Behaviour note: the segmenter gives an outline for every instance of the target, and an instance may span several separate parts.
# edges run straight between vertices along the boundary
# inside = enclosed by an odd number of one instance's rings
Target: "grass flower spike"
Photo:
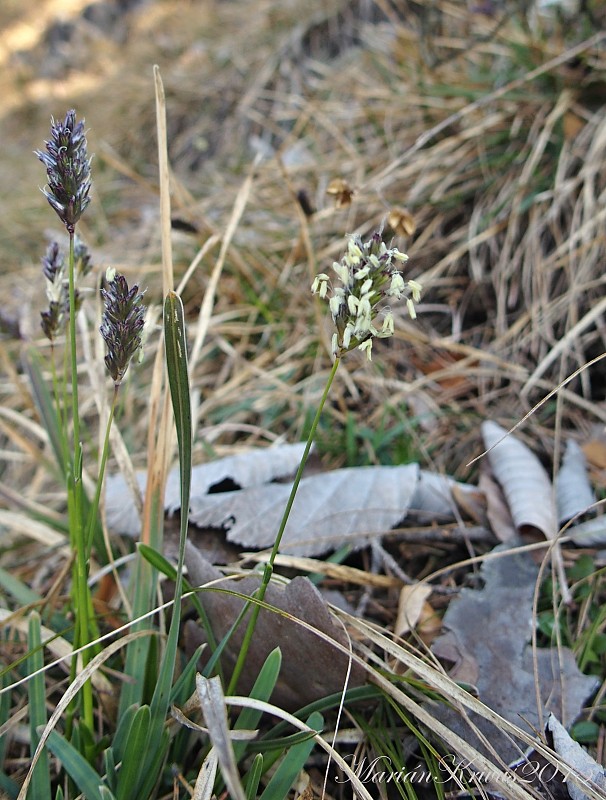
[[[93,265],[92,257],[86,244],[76,235],[74,239],[74,250],[75,270],[77,278],[84,278],[91,272]]]
[[[377,232],[365,242],[358,236],[351,237],[345,254],[340,262],[334,262],[332,268],[339,282],[334,287],[326,273],[318,274],[312,285],[312,292],[327,300],[336,329],[332,341],[332,353],[337,359],[356,347],[365,352],[370,361],[373,338],[388,338],[394,334],[394,318],[389,306],[389,299],[399,300],[405,298],[409,315],[413,320],[416,316],[415,304],[420,300],[422,286],[414,280],[404,281],[400,269],[409,257],[395,248],[388,249]],[[383,317],[380,326],[376,325],[379,315]]]
[[[90,169],[90,159],[87,154],[87,145],[83,120],[76,124],[76,111],[69,110],[63,122],[51,121],[51,137],[46,143],[46,151],[34,151],[47,170],[47,187],[42,190],[48,201],[71,234],[90,201],[89,193],[91,188]]]
[[[42,259],[43,274],[46,279],[47,296],[49,303],[48,310],[41,312],[41,326],[46,337],[52,342],[62,329],[66,316],[69,312],[69,302],[65,269],[64,259],[57,242],[52,242],[47,249],[46,255]]]
[[[107,354],[105,358],[105,364],[116,386],[121,383],[132,359],[141,348],[145,314],[145,307],[140,304],[143,296],[136,283],[129,289],[125,276],[108,269],[107,278],[109,282],[108,288],[102,290],[104,309],[100,331],[107,347]]]

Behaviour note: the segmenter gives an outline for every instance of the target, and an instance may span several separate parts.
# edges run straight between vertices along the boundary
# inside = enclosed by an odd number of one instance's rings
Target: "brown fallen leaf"
[[[266,658],[277,645],[282,651],[282,668],[271,700],[282,708],[295,710],[324,696],[342,691],[345,685],[349,688],[365,684],[365,670],[352,661],[348,682],[349,658],[340,650],[302,626],[280,614],[261,609],[244,671],[238,684],[237,693],[248,694]],[[266,594],[265,602],[306,623],[342,645],[348,647],[348,640],[343,628],[336,623],[317,589],[307,578],[297,577],[284,586],[271,582]],[[224,636],[243,607],[244,600],[220,591],[209,590],[198,594],[209,617],[215,637],[218,641]],[[197,587],[222,578],[222,573],[206,561],[193,547],[188,545],[186,553],[186,562],[190,582]],[[222,660],[223,667],[227,675],[231,674],[240,650],[246,626],[246,619],[230,639]],[[259,587],[260,577],[255,575],[239,580],[234,579],[222,580],[218,588],[231,590],[249,596]],[[187,625],[188,649],[192,649],[205,640],[202,627],[190,621]]]
[[[489,468],[482,467],[479,482],[479,487],[483,492],[486,499],[487,507],[487,518],[491,528],[497,538],[502,542],[506,542],[514,538],[517,534],[516,527],[514,523],[508,506],[501,488],[492,475]]]
[[[606,441],[597,438],[589,441],[583,445],[582,449],[587,459],[591,466],[600,470],[606,470]]]
[[[435,349],[430,356],[422,356],[412,353],[411,360],[415,367],[424,374],[432,377],[441,388],[448,391],[450,397],[454,398],[469,391],[473,384],[463,370],[457,370],[456,367],[458,362],[469,357],[462,354],[454,353],[444,350]],[[471,362],[472,367],[478,362]]]
[[[402,587],[400,591],[397,616],[394,628],[394,634],[399,637],[405,636],[408,633],[416,628],[421,616],[428,597],[432,594],[432,587],[427,584],[421,583],[411,585]]]

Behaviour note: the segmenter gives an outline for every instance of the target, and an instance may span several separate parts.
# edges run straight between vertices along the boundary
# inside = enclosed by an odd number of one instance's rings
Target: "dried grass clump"
[[[603,110],[604,48],[599,33],[583,41],[587,20],[581,16],[574,25],[523,16],[516,8],[471,10],[461,3],[391,4],[257,2],[253,11],[239,3],[201,7],[166,1],[135,7],[125,19],[125,44],[100,36],[76,74],[67,69],[65,82],[46,81],[47,97],[40,99],[40,76],[21,68],[22,97],[13,95],[0,129],[11,143],[26,121],[35,141],[66,93],[90,124],[96,199],[85,230],[101,259],[149,286],[149,299],[160,300],[156,154],[151,63],[159,63],[166,88],[172,165],[175,264],[179,278],[202,247],[204,254],[184,289],[194,339],[201,301],[243,183],[256,155],[251,193],[232,233],[208,336],[198,356],[193,382],[200,393],[199,435],[221,451],[244,439],[254,442],[301,436],[307,407],[319,394],[329,363],[324,325],[308,289],[313,275],[338,255],[348,232],[370,233],[397,207],[409,213],[416,232],[393,242],[410,255],[410,275],[428,287],[420,311],[421,328],[396,321],[397,340],[385,345],[380,369],[352,360],[330,414],[338,427],[351,411],[372,424],[383,416],[386,405],[409,407],[422,429],[423,448],[437,467],[464,471],[464,459],[479,448],[477,418],[491,416],[512,424],[563,378],[605,350],[601,318],[606,135]],[[0,224],[14,263],[15,231],[29,243],[44,207],[32,190],[37,182],[27,146],[16,160],[29,162]],[[604,385],[599,363],[566,385],[564,421],[580,428],[603,418]],[[143,453],[147,370],[138,377],[123,420],[134,450]],[[336,205],[326,190],[336,177],[351,186],[351,203]],[[18,407],[12,376],[6,374],[5,399]],[[552,428],[552,406],[536,419]],[[28,234],[14,208],[28,209]],[[10,299],[16,278],[3,278]],[[15,315],[28,316],[17,299]],[[296,198],[303,191],[307,215]]]

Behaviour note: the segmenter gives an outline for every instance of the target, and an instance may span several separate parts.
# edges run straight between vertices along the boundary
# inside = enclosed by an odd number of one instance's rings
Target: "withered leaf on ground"
[[[485,497],[487,510],[486,515],[491,528],[497,538],[502,542],[507,542],[517,536],[517,531],[508,505],[501,487],[492,474],[490,468],[483,463],[479,480],[479,486]]]
[[[297,443],[248,451],[211,462],[195,466],[192,470],[192,496],[203,496],[210,492],[223,491],[227,489],[243,489],[293,475],[298,468],[306,443]],[[140,520],[133,500],[122,476],[118,474],[107,478],[106,483],[106,513],[108,526],[113,532],[136,537],[140,532]],[[180,494],[179,471],[177,467],[169,472],[165,495],[165,508],[170,513],[180,508]],[[145,472],[139,472],[137,477],[142,493],[145,489],[147,476]]]
[[[515,524],[519,530],[529,526],[538,529],[547,539],[551,539],[556,535],[558,528],[556,517],[553,488],[549,477],[536,455],[524,444],[512,434],[507,435],[507,431],[496,423],[491,421],[485,421],[482,425],[482,432],[491,468],[504,493]]]
[[[316,556],[345,544],[361,548],[375,535],[383,533],[405,518],[417,487],[419,470],[417,464],[395,467],[364,467],[335,470],[302,479],[282,540],[280,552],[300,556]],[[203,527],[227,527],[227,540],[249,548],[266,548],[273,544],[291,489],[288,484],[266,484],[248,490],[192,497],[190,519],[193,524]]]
[[[556,478],[555,484],[558,518],[560,525],[586,512],[595,502],[595,495],[589,481],[586,458],[580,446],[573,440],[568,440],[560,469]]]
[[[443,623],[448,632],[434,642],[432,649],[437,656],[453,664],[451,675],[455,680],[472,684],[476,687],[481,701],[505,718],[530,732],[541,728],[535,693],[535,666],[531,644],[533,599],[538,570],[527,553],[511,553],[501,544],[493,553],[501,556],[484,561],[480,574],[485,586],[480,590],[463,589],[459,598],[452,601],[444,617]],[[569,725],[577,717],[585,701],[597,686],[596,680],[580,673],[571,650],[548,648],[536,650],[536,674],[540,685],[541,711],[543,718],[552,710]],[[502,759],[509,763],[521,755],[509,738],[489,722],[474,715],[472,719]],[[439,709],[440,717],[483,753],[486,747],[453,708]]]
[[[575,518],[581,516],[592,507],[596,500],[589,478],[586,454],[573,440],[569,439],[561,468],[556,479],[556,489],[559,519],[562,524],[571,520],[573,524],[566,529],[566,534],[571,537],[574,543],[580,547],[602,545],[606,540],[606,516],[602,515],[595,518],[586,519],[577,523]]]
[[[578,742],[574,741],[554,714],[550,714],[547,723],[547,727],[553,738],[553,748],[567,765],[574,771],[564,776],[571,800],[588,800],[588,795],[582,790],[580,781],[575,781],[572,777],[575,773],[591,784],[594,789],[606,791],[606,776],[604,768],[593,759],[581,746]]]
[[[473,489],[445,476],[419,469],[418,463],[395,466],[377,466],[340,469],[306,476],[301,481],[282,541],[281,552],[301,556],[317,556],[346,544],[356,548],[363,547],[375,537],[388,531],[414,511],[415,521],[440,522],[454,519],[456,506],[453,496],[454,488],[462,495]],[[250,548],[262,549],[273,545],[292,485],[275,481],[295,473],[305,445],[299,444],[252,451],[193,468],[189,523],[200,528],[225,530],[228,542]],[[119,475],[108,479],[106,494],[107,525],[113,532],[136,536],[140,529],[139,518],[125,483]],[[169,473],[164,507],[169,514],[179,510],[179,470]],[[139,475],[140,487],[145,488],[146,475]]]
[[[279,614],[261,609],[246,664],[246,670],[238,682],[237,693],[248,694],[266,658],[277,645],[282,653],[282,667],[271,701],[284,709],[294,710],[329,694],[342,691],[347,679],[349,660],[345,654],[302,626]],[[348,641],[343,629],[335,622],[319,592],[307,578],[298,577],[284,586],[271,582],[265,597],[266,602],[305,622],[347,647]],[[217,641],[223,637],[243,607],[244,601],[237,597],[217,591],[210,590],[199,593]],[[220,571],[208,563],[196,549],[187,545],[186,560],[190,582],[197,587],[222,577]],[[222,663],[227,675],[231,673],[241,646],[246,624],[246,620],[229,640]],[[248,596],[259,587],[260,576],[254,575],[240,580],[230,579],[221,582],[219,588],[228,589]],[[187,625],[188,650],[192,650],[204,640],[203,628],[190,621]],[[365,671],[352,661],[348,687],[360,686],[365,682]]]

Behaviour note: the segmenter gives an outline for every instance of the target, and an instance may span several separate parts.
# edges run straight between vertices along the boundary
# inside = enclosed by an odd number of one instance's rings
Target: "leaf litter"
[[[380,536],[404,520],[412,510],[418,519],[445,521],[454,519],[456,506],[452,493],[454,486],[461,492],[471,492],[474,488],[422,470],[415,463],[398,466],[376,466],[338,469],[304,477],[301,481],[280,552],[302,556],[318,556],[347,544],[355,549],[366,546],[372,538]],[[227,541],[249,548],[263,549],[272,545],[291,489],[291,483],[277,482],[295,471],[303,449],[302,445],[281,445],[245,453],[195,467],[192,472],[192,489],[189,521],[198,527],[225,530]],[[108,479],[106,494],[106,512],[108,527],[117,534],[137,536],[141,530],[135,503],[120,475]],[[170,515],[180,510],[178,469],[169,474],[165,498],[165,511]],[[145,488],[145,474],[139,474],[140,487]]]
[[[532,650],[533,605],[539,569],[528,553],[514,551],[529,530],[540,531],[546,539],[555,538],[558,520],[585,510],[592,495],[582,452],[574,443],[568,446],[554,490],[543,465],[525,444],[492,421],[482,425],[493,480],[481,479],[488,507],[484,510],[507,542],[488,554],[479,574],[483,589],[463,589],[447,608],[439,638],[434,624],[432,652],[451,666],[451,677],[471,686],[485,704],[514,723],[533,732],[552,711],[570,725],[596,687],[596,680],[581,673],[569,648]],[[318,557],[345,544],[359,550],[407,521],[438,524],[456,518],[466,497],[479,508],[477,488],[419,468],[415,463],[392,467],[377,466],[339,469],[303,477],[284,538],[283,557]],[[225,533],[228,543],[259,550],[271,546],[292,485],[284,479],[296,470],[303,446],[280,445],[264,450],[247,452],[194,468],[190,520],[193,526]],[[342,688],[350,669],[346,658],[327,641],[289,619],[290,614],[344,646],[348,645],[343,630],[336,626],[325,599],[306,577],[297,577],[283,585],[272,582],[267,600],[279,613],[262,610],[252,647],[250,676],[254,675],[278,640],[283,651],[283,667],[274,700],[286,708],[294,708]],[[245,602],[229,592],[251,595],[258,585],[259,577],[226,577],[205,558],[205,553],[189,544],[186,561],[191,580],[198,586],[217,580],[224,591],[201,593],[216,639],[222,638]],[[506,761],[513,761],[521,754],[510,738],[479,717],[463,720],[455,709],[442,708],[439,715],[483,752],[492,748]],[[419,583],[400,589],[396,629],[400,636],[416,628],[421,618],[436,614],[429,602],[431,585]],[[131,535],[138,534],[138,522],[128,506],[127,491],[117,475],[108,486],[107,516],[113,529]],[[165,506],[168,514],[178,512],[178,473],[169,477]],[[204,639],[203,628],[190,620],[185,633],[190,652]],[[227,670],[233,667],[241,643],[242,631],[234,635],[227,648]],[[352,664],[349,685],[364,683],[364,671]],[[495,523],[494,511],[500,491],[504,497]],[[244,675],[240,691],[247,691],[249,679]],[[505,528],[499,519],[510,519]]]
[[[324,599],[309,579],[299,576],[284,585],[271,582],[264,599],[267,604],[276,608],[278,612],[261,609],[248,655],[247,668],[241,677],[237,687],[240,694],[248,694],[266,658],[278,642],[282,653],[282,667],[271,701],[288,710],[293,710],[330,694],[343,691],[344,687],[352,688],[364,684],[365,672],[356,662],[350,664],[348,658],[325,638],[320,638],[310,627],[347,648],[350,643],[344,630],[333,618]],[[199,587],[216,580],[218,591],[209,590],[200,594],[216,640],[222,639],[244,606],[244,600],[235,594],[250,595],[259,587],[261,576],[224,579],[222,572],[207,562],[195,548],[187,546],[186,563],[191,582]],[[225,650],[225,670],[231,674],[241,647],[246,625],[242,623],[231,637]],[[191,620],[187,625],[185,634],[190,652],[205,640],[203,629]],[[308,626],[301,625],[292,619],[304,621]]]
[[[443,620],[443,627],[448,630],[434,642],[432,649],[435,655],[452,664],[450,674],[453,679],[471,686],[482,702],[513,723],[530,731],[541,730],[548,711],[552,710],[569,724],[577,718],[586,700],[598,687],[597,679],[581,674],[572,653],[568,648],[548,648],[533,650],[531,644],[533,625],[533,601],[539,570],[526,553],[511,551],[509,545],[499,545],[481,567],[480,576],[484,584],[482,590],[463,589],[459,597],[450,603]],[[486,753],[492,748],[504,761],[511,762],[520,756],[519,749],[508,736],[487,720],[473,714],[467,722],[455,709],[441,708],[439,712],[441,719],[479,750]]]

